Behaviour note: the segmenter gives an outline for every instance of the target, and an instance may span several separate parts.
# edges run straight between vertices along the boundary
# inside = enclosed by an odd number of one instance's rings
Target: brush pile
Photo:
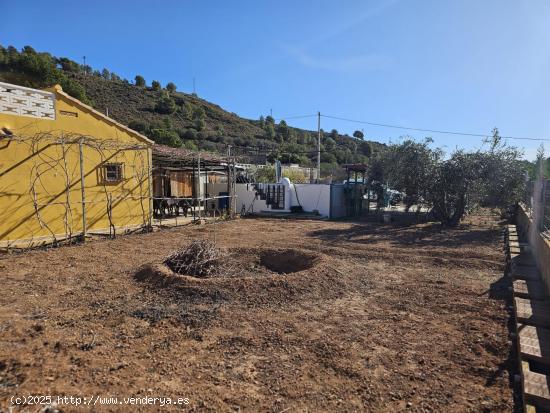
[[[189,275],[201,278],[205,278],[215,276],[221,273],[224,259],[227,255],[218,249],[215,243],[207,240],[195,240],[190,245],[185,248],[175,252],[167,258],[164,262],[173,272],[183,275]]]

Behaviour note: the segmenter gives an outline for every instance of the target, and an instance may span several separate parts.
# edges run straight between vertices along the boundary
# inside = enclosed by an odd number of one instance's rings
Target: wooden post
[[[206,197],[205,195],[206,200],[204,201],[205,217],[208,217],[209,212],[208,209],[208,199],[210,196],[209,197],[208,182],[208,169],[206,165],[204,170],[205,172],[205,188],[204,186],[205,192]]]
[[[112,195],[110,192],[108,195],[107,208],[107,212],[110,225],[110,231],[109,233],[111,238],[115,238],[116,236],[116,228],[113,222],[112,211],[112,205],[113,207],[112,199]]]
[[[148,179],[149,191],[148,190],[149,197],[149,215],[148,220],[149,230],[152,230],[153,216],[153,193],[152,172],[153,174],[152,167],[152,149],[148,147],[147,152],[147,167]]]
[[[198,163],[197,167],[198,171],[198,181],[199,195],[198,193],[199,199],[199,209],[198,214],[199,220],[201,219],[201,215],[202,215],[201,211],[202,197],[201,178],[201,170],[200,161],[201,163],[200,154],[200,150],[198,153]]]
[[[192,183],[191,188],[191,198],[192,196],[193,200],[191,203],[191,211],[193,214],[193,221],[195,221],[195,211],[196,207],[195,202],[197,199],[197,193],[196,184],[197,184],[196,180],[195,169],[195,158],[193,158],[193,174],[191,180]]]
[[[230,161],[231,163],[231,145],[228,145],[227,165],[226,169],[227,177],[227,192],[228,198],[226,198],[227,204],[226,202],[227,208],[227,214],[229,218],[233,218],[231,214],[232,208],[233,199],[232,194],[231,170]]]
[[[82,233],[82,240],[85,241],[87,231],[86,214],[86,210],[85,187],[84,165],[83,150],[83,144],[81,139],[79,143],[79,147],[80,169],[81,193],[82,215],[82,226],[83,224]]]

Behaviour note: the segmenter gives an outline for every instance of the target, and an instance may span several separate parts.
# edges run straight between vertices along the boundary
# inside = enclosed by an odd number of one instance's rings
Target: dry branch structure
[[[222,266],[224,258],[228,258],[217,248],[216,244],[207,240],[196,240],[186,247],[172,254],[165,260],[165,264],[174,272],[183,275],[190,275],[198,277],[208,277],[214,275]]]

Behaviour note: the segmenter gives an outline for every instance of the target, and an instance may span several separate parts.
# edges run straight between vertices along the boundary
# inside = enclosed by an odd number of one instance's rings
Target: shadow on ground
[[[491,376],[487,380],[486,385],[491,386],[495,384],[498,377],[500,377],[504,371],[508,371],[509,385],[514,390],[513,394],[514,398],[514,413],[519,413],[523,411],[523,404],[521,390],[516,388],[516,384],[514,379],[516,375],[520,374],[518,366],[518,356],[516,346],[512,344],[509,347],[509,351],[506,359],[501,362]],[[504,272],[503,276],[491,284],[489,290],[484,293],[488,293],[489,298],[505,302],[508,315],[507,327],[509,336],[515,332],[515,321],[512,309],[513,304],[512,283],[510,278]]]
[[[484,245],[493,241],[502,231],[496,226],[481,228],[467,224],[463,224],[456,228],[451,229],[442,227],[439,223],[431,223],[416,225],[394,223],[386,224],[366,222],[364,223],[354,223],[347,229],[340,228],[317,230],[309,232],[309,236],[333,243],[342,241],[363,244],[376,244],[385,241],[395,245],[408,246],[444,246],[449,247]]]

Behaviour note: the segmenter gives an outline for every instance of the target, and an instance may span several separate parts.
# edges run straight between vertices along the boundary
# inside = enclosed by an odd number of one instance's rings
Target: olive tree
[[[418,213],[423,202],[427,199],[431,181],[433,180],[434,173],[442,154],[441,150],[437,149],[433,149],[429,146],[433,141],[428,138],[420,143],[409,138],[399,144],[391,145],[386,152],[384,159],[386,174],[385,178],[392,188],[406,193],[404,200],[407,211],[412,205],[418,205]]]
[[[409,138],[400,144],[391,145],[372,166],[371,175],[377,175],[374,181],[379,182],[380,177],[394,188],[406,193],[405,204],[407,208],[415,204],[425,204],[430,206],[435,217],[447,226],[453,227],[458,225],[465,214],[478,207],[486,207],[499,209],[503,212],[521,200],[524,196],[526,171],[525,164],[521,159],[522,151],[503,142],[495,128],[491,139],[487,140],[488,148],[472,151],[457,150],[445,157],[440,149],[429,148],[430,138],[420,143]]]
[[[525,191],[525,168],[521,158],[522,152],[516,148],[502,143],[497,131],[491,141],[489,150],[470,152],[459,150],[455,151],[450,157],[439,164],[429,192],[429,198],[432,204],[434,215],[444,224],[452,227],[458,225],[462,217],[470,210],[480,207],[496,208],[504,212],[522,199]]]

